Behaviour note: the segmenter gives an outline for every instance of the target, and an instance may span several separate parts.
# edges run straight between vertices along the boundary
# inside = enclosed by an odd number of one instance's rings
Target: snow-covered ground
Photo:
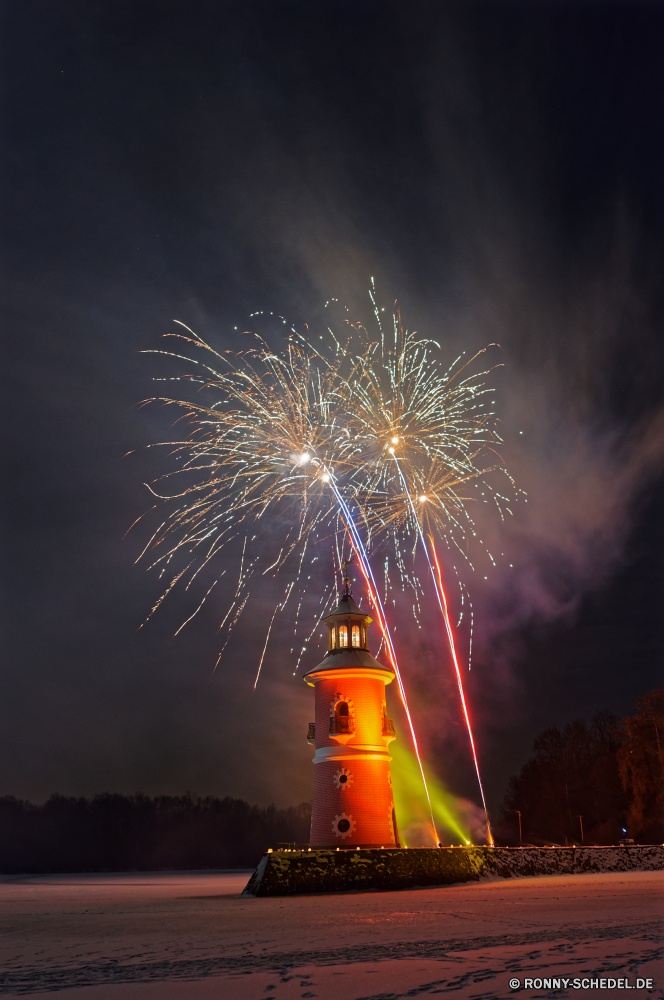
[[[509,985],[510,978],[603,978],[654,979],[654,990],[638,989],[628,995],[664,997],[664,872],[631,872],[497,880],[418,890],[269,898],[240,897],[249,873],[176,873],[0,877],[0,994],[21,995],[57,991],[59,1000],[306,1000],[350,1000],[413,997],[450,992],[461,1000],[517,996]],[[523,997],[626,996],[617,989],[574,989],[519,989]]]

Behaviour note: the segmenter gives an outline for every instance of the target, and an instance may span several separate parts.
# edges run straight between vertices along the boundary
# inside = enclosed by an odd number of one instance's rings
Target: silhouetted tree
[[[311,811],[309,802],[282,810],[272,806],[261,808],[236,799],[200,798],[188,795],[183,797],[101,794],[90,800],[54,795],[40,807],[11,797],[0,798],[0,871],[7,873],[17,872],[108,871],[253,867],[267,848],[286,842],[308,843]]]
[[[523,839],[534,843],[580,841],[581,825],[578,816],[583,816],[584,842],[604,844],[617,843],[625,826],[630,837],[643,843],[663,843],[664,832],[664,689],[654,689],[639,702],[636,716],[621,719],[609,712],[598,712],[589,724],[577,719],[561,729],[554,727],[545,731],[535,740],[532,756],[522,768],[519,775],[510,779],[503,807],[503,831],[513,842],[518,828],[517,810],[521,812]]]
[[[629,800],[627,812],[627,824],[630,834],[636,839],[661,843],[664,839],[664,757],[662,749],[664,738],[664,688],[654,690],[639,701],[636,716],[621,719],[625,736],[617,754],[620,778]]]
[[[621,826],[627,803],[619,775],[617,753],[623,739],[618,717],[606,711],[596,713],[590,724],[576,719],[561,730],[556,727],[548,729],[535,740],[532,758],[526,762],[518,776],[510,778],[503,808],[503,818],[513,833],[517,828],[517,809],[521,812],[523,840],[534,842],[579,842],[581,838],[581,823],[578,816],[583,816],[584,841],[594,843],[616,843],[621,835]]]

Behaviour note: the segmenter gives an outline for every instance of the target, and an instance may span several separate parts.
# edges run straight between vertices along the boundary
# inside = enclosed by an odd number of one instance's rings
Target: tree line
[[[309,843],[311,804],[307,803],[283,809],[252,806],[240,799],[191,796],[159,796],[102,794],[89,799],[54,795],[40,807],[13,797],[0,797],[0,871],[4,873],[208,869],[254,867],[267,848],[290,842]]]
[[[519,775],[510,779],[502,811],[502,833],[508,842],[517,843],[520,813],[522,841],[538,844],[547,842],[613,844],[626,837],[641,843],[664,843],[664,689],[655,689],[638,702],[636,715],[622,718],[605,711],[598,712],[590,722],[575,720],[562,729],[555,727],[546,730],[535,741],[531,758],[524,764]]]

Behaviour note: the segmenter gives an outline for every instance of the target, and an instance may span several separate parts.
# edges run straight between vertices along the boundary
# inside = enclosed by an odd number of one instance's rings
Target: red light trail
[[[418,531],[433,578],[439,605],[445,624],[448,642],[454,665],[461,702],[470,742],[476,773],[484,810],[487,830],[487,838],[489,845],[493,846],[493,840],[475,745],[455,646],[454,637],[450,621],[440,566],[432,535],[428,535],[435,564],[435,573],[431,560],[426,540],[424,535],[404,476],[393,447],[388,450],[396,464],[402,484],[409,502],[414,520]]]
[[[349,509],[337,487],[331,474],[330,483],[334,492],[347,532],[367,586],[370,600],[374,605],[380,629],[385,641],[389,659],[396,676],[402,702],[410,729],[411,737],[428,802],[432,827],[436,845],[439,841],[433,813],[433,809],[413,723],[409,708],[405,689],[398,665],[396,654],[382,604],[365,549]]]
[[[455,669],[460,698],[468,732],[474,763],[486,819],[488,842],[493,847],[493,840],[487,808],[480,773],[479,765],[462,680],[456,652],[454,638],[448,612],[446,596],[442,580],[442,574],[432,535],[428,536],[430,542],[436,570],[434,579],[440,607],[444,618],[449,645]]]

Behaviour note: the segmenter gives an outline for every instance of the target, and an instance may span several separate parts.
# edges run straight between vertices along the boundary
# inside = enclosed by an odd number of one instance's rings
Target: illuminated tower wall
[[[368,647],[368,627],[372,620],[354,602],[346,585],[346,592],[335,610],[323,619],[329,630],[328,651],[322,662],[305,675],[305,681],[315,689],[315,727],[310,725],[310,741],[315,741],[315,771],[311,837],[311,848],[399,847],[398,831],[392,791],[388,745],[395,736],[392,721],[387,718],[385,688],[395,675],[371,656]]]

